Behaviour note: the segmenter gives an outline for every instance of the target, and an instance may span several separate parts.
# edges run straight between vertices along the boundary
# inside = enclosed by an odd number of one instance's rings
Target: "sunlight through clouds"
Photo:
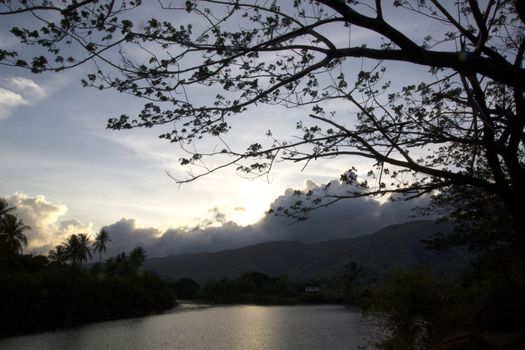
[[[259,180],[247,181],[240,181],[236,189],[236,200],[237,206],[232,209],[231,216],[231,220],[242,226],[253,224],[264,217],[265,213],[268,211],[270,204],[278,194],[275,187],[273,187],[265,181]]]

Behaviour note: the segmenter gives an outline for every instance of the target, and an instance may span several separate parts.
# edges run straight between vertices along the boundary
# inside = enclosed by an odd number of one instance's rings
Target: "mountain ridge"
[[[181,278],[191,278],[200,283],[210,280],[216,280],[224,278],[232,279],[247,271],[257,271],[272,276],[287,275],[291,280],[302,281],[314,278],[336,278],[341,276],[345,265],[354,260],[363,270],[364,275],[373,280],[392,268],[414,268],[421,265],[426,265],[441,273],[454,273],[469,260],[468,254],[459,251],[439,252],[426,249],[421,241],[438,232],[450,232],[453,225],[446,223],[438,223],[428,220],[419,220],[388,226],[374,233],[355,237],[334,239],[312,243],[304,243],[289,240],[265,242],[240,248],[230,249],[217,252],[174,255],[160,258],[151,258],[145,261],[145,269],[174,280]]]

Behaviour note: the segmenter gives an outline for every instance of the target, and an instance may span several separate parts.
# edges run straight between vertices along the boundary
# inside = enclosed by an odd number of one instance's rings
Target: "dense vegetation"
[[[123,253],[102,263],[97,263],[88,268],[83,264],[91,254],[89,236],[82,234],[71,235],[63,245],[59,245],[46,256],[22,255],[22,246],[28,244],[22,232],[12,235],[12,228],[30,229],[17,219],[18,225],[4,224],[16,216],[7,213],[7,204],[2,200],[3,211],[0,221],[0,246],[2,250],[0,257],[0,337],[21,333],[71,326],[87,322],[139,316],[169,308],[174,304],[174,292],[168,283],[149,273],[140,270],[145,258],[145,251],[139,247],[127,254]],[[100,246],[98,238],[94,246]],[[11,237],[17,236],[16,242]]]
[[[525,345],[525,323],[522,316],[525,311],[525,290],[508,286],[501,276],[494,274],[495,269],[485,266],[481,266],[479,262],[455,280],[436,275],[426,268],[409,271],[405,270],[395,270],[386,275],[378,286],[361,289],[358,302],[365,312],[382,318],[388,331],[386,336],[376,344],[377,348],[386,350],[404,349],[522,349]]]

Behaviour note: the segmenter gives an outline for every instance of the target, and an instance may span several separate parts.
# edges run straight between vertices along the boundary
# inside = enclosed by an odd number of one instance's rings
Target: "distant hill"
[[[453,227],[448,224],[437,224],[432,221],[413,221],[407,223],[389,226],[375,233],[358,237],[332,240],[309,244],[292,241],[276,241],[212,253],[177,255],[160,258],[151,258],[146,261],[144,268],[172,279],[187,277],[202,283],[208,280],[226,278],[235,278],[246,271],[259,271],[271,276],[288,275],[290,279],[298,281],[314,278],[328,278],[341,276],[344,267],[347,263],[355,261],[363,268],[367,278],[374,279],[391,268],[413,268],[420,265],[427,265],[442,273],[454,273],[461,266],[468,262],[469,258],[466,254],[458,251],[443,253],[427,250],[420,241],[438,232],[449,232]]]

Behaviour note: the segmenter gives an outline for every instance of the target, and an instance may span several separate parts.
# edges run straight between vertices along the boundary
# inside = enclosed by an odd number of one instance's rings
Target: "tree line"
[[[211,279],[201,285],[189,278],[181,278],[174,283],[173,287],[178,298],[185,299],[202,300],[207,302],[226,303],[286,304],[329,303],[340,303],[357,304],[357,295],[362,283],[358,277],[362,277],[362,270],[354,261],[344,266],[343,272],[340,278],[330,279],[323,278],[319,279],[312,278],[306,281],[294,281],[289,279],[287,275],[271,276],[259,271],[246,271],[236,278]]]

